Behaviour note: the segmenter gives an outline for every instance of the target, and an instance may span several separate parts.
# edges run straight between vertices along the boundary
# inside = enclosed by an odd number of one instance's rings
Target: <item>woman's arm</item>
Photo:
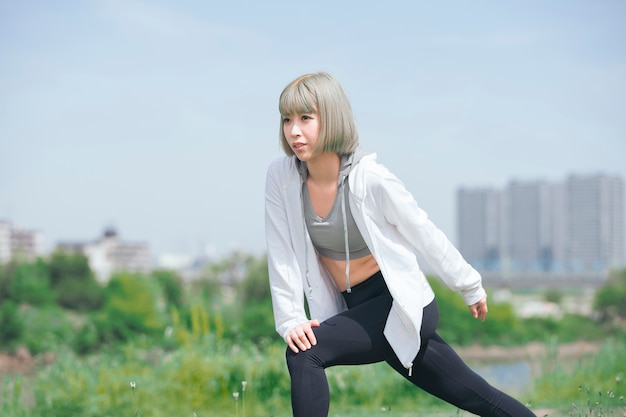
[[[281,193],[282,187],[280,179],[285,177],[279,161],[273,163],[268,170],[266,178],[265,199],[265,227],[268,256],[268,270],[276,330],[285,339],[287,334],[298,325],[308,321],[304,307],[304,296],[300,269],[291,242],[289,226],[286,210]]]
[[[368,191],[375,200],[386,221],[397,229],[402,236],[429,264],[451,290],[460,291],[467,305],[478,307],[477,303],[484,301],[486,293],[482,286],[481,277],[479,273],[467,263],[460,253],[452,244],[441,230],[437,228],[428,217],[426,212],[420,208],[412,195],[400,180],[383,166],[379,164],[373,164],[367,172]],[[484,307],[479,309],[478,315],[484,318],[483,311],[486,312],[486,300]]]

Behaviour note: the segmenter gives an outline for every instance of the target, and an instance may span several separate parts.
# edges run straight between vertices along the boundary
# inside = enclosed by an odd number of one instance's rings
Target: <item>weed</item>
[[[578,391],[586,397],[584,406],[580,406],[576,404],[572,404],[569,416],[576,417],[626,417],[626,407],[624,401],[624,395],[619,394],[620,385],[622,380],[621,374],[615,377],[616,390],[609,389],[608,391],[597,391],[593,390],[588,386],[579,386]]]

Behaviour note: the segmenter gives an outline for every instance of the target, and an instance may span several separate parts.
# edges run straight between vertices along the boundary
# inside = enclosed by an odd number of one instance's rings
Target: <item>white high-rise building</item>
[[[501,235],[502,256],[506,265],[513,270],[540,271],[556,270],[563,261],[563,241],[565,213],[563,186],[559,184],[551,184],[545,181],[522,182],[514,181],[502,192],[504,201],[503,206],[504,210],[502,223],[505,230]]]
[[[568,239],[566,245],[568,268],[575,271],[582,270],[602,270],[622,266],[624,262],[624,233],[623,182],[617,178],[600,175],[591,176],[570,176],[567,181],[568,207]]]
[[[0,264],[7,263],[12,259],[17,257],[26,260],[32,260],[39,256],[44,254],[43,235],[40,231],[20,228],[15,227],[9,222],[5,220],[0,220]]]
[[[501,194],[493,189],[485,188],[472,190],[460,189],[457,194],[458,202],[457,219],[459,230],[459,246],[462,250],[464,256],[467,260],[478,268],[486,270],[496,270],[500,268],[501,250],[500,243],[502,239],[500,235],[502,230],[501,224],[502,202]]]
[[[459,249],[470,263],[481,271],[577,273],[583,272],[606,273],[609,269],[625,266],[624,241],[624,190],[622,179],[603,175],[570,176],[565,182],[551,183],[544,181],[512,182],[503,190],[462,188],[458,190],[458,219]]]
[[[125,242],[119,239],[116,231],[112,229],[107,229],[101,238],[91,242],[73,243],[61,243],[56,246],[58,250],[83,253],[88,258],[89,266],[94,273],[98,282],[105,283],[109,280],[112,274],[116,272],[131,272],[148,273],[152,268],[148,243],[137,243]]]

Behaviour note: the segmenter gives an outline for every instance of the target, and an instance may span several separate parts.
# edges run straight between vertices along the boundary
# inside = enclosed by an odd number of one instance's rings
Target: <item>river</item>
[[[484,346],[475,346],[455,349],[468,365],[493,385],[506,392],[515,396],[531,390],[535,379],[541,376],[541,372],[545,367],[547,361],[557,362],[561,365],[574,364],[584,355],[596,353],[600,350],[601,344],[583,341],[551,346],[544,343],[532,343],[522,346],[514,347]]]

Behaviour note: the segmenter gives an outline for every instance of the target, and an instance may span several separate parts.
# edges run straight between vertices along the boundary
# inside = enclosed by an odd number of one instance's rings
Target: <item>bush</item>
[[[10,281],[13,271],[15,267],[15,263],[11,262],[4,264],[0,264],[0,303],[9,298],[8,289]]]
[[[511,305],[507,303],[501,303],[489,302],[489,313],[485,322],[473,318],[467,306],[459,293],[449,290],[439,279],[430,279],[431,284],[435,292],[440,314],[438,332],[449,344],[465,346],[478,343],[485,344],[498,344],[509,345],[520,342],[522,338],[523,328],[522,322],[515,315]]]
[[[50,273],[50,278],[52,286],[55,287],[65,280],[85,281],[93,278],[93,274],[89,266],[88,259],[84,254],[78,253],[70,253],[62,251],[54,251],[51,255],[48,261]]]
[[[113,276],[106,289],[106,303],[104,309],[94,316],[94,322],[98,327],[101,340],[106,341],[127,341],[139,334],[155,335],[162,334],[164,323],[160,318],[157,307],[158,301],[158,289],[154,282],[143,276],[124,273]]]
[[[7,291],[8,297],[17,303],[25,303],[37,306],[45,306],[54,303],[54,294],[51,289],[50,280],[47,267],[44,261],[40,259],[32,263],[25,263],[17,264],[10,278]]]
[[[92,279],[88,280],[66,279],[57,284],[55,291],[58,305],[64,308],[79,311],[92,311],[100,309],[104,304],[104,289]]]
[[[621,319],[626,319],[626,269],[618,271],[612,271],[606,284],[596,292],[594,302],[594,308],[600,315],[601,321],[608,322]]]
[[[76,333],[75,329],[67,314],[62,310],[55,306],[49,306],[45,308],[35,308],[28,306],[23,306],[20,311],[24,324],[24,330],[20,342],[27,346],[30,351],[33,355],[49,351],[57,351],[60,347],[72,344]]]
[[[82,355],[94,352],[101,347],[100,335],[94,321],[87,321],[79,326],[76,331],[76,336],[73,342],[72,347],[75,352]]]
[[[24,329],[24,322],[18,310],[18,306],[13,301],[9,300],[0,304],[0,347],[9,347],[22,336]]]
[[[93,311],[101,308],[104,303],[104,289],[97,282],[89,266],[87,256],[77,253],[68,253],[61,251],[56,251],[50,257],[49,262],[50,280],[56,296],[57,303],[63,308],[80,311]]]
[[[162,289],[163,295],[165,299],[166,305],[170,307],[181,308],[184,302],[182,280],[176,273],[166,270],[157,270],[152,272],[151,276],[158,282]]]

